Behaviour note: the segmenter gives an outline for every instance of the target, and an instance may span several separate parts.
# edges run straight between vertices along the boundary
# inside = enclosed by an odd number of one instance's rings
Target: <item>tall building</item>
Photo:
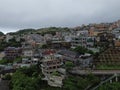
[[[42,69],[42,71],[44,75],[51,74],[55,71],[57,71],[57,68],[58,70],[63,63],[62,57],[59,55],[48,55],[47,57],[46,55],[42,61],[42,65],[41,63]]]

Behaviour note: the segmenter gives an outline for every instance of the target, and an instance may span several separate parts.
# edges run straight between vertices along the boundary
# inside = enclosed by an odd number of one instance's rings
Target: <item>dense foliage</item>
[[[55,35],[57,31],[58,32],[70,31],[70,29],[66,27],[65,28],[57,27],[48,27],[50,28],[46,28],[38,29],[37,32],[38,33],[42,35],[46,34],[50,34]]]
[[[31,33],[35,32],[35,29],[22,29],[24,30],[20,30],[16,32],[12,33],[12,32],[8,34],[13,35],[19,35]]]
[[[39,65],[34,65],[36,66],[28,67],[30,68],[25,67],[18,69],[12,76],[11,83],[10,84],[10,88],[13,90],[60,90],[62,89],[48,86],[47,81],[42,80],[41,78],[45,76],[42,74],[42,73]]]
[[[107,83],[99,87],[97,90],[120,90],[120,82],[115,82],[111,83]]]
[[[0,59],[0,64],[3,64],[4,65],[12,62],[12,60],[2,59],[1,61]]]
[[[41,72],[39,68],[38,70],[39,67],[37,66],[33,66],[29,68],[26,67],[18,69],[13,75],[11,81],[11,85],[10,85],[12,89],[13,90],[39,90],[40,86],[41,83],[40,83],[42,75],[40,72]]]
[[[79,52],[77,53],[83,54],[87,53],[94,54],[93,51],[87,49],[87,48],[80,46],[79,46],[74,49],[72,50],[77,52]]]
[[[68,61],[65,63],[65,66],[66,70],[70,70],[71,69],[75,66],[72,62]]]
[[[47,44],[43,44],[41,47],[41,49],[47,49],[48,47],[48,45]]]
[[[60,31],[64,32],[65,31],[70,31],[70,29],[66,27],[62,28],[63,27],[48,27],[48,28],[34,29],[27,29],[19,30],[19,31],[12,33],[8,33],[11,35],[19,35],[31,33],[35,33],[43,35],[46,34],[50,34],[55,35],[55,32],[58,31],[59,32]]]
[[[0,43],[0,51],[4,51],[5,48],[9,46],[8,45],[7,43],[8,42],[2,41]]]
[[[10,39],[8,43],[7,42],[8,46],[13,47],[21,47],[22,45],[21,44],[22,40],[18,41],[17,42],[15,38],[11,39]]]
[[[110,64],[112,65],[100,64],[102,65],[98,65],[97,64],[96,69],[103,70],[120,70],[120,65],[116,65],[112,64],[114,65]]]
[[[5,58],[4,57],[1,61],[0,59],[0,64],[7,65],[5,64],[12,63],[18,63],[22,62],[22,58],[20,57],[16,57],[16,59],[12,60],[8,60]]]
[[[99,78],[95,77],[95,76],[91,74],[86,77],[85,78],[77,76],[69,76],[64,80],[64,84],[63,89],[66,90],[84,90],[95,84],[99,82]]]
[[[18,69],[13,75],[12,77],[10,86],[12,90],[83,90],[96,83],[99,82],[99,79],[93,75],[91,74],[86,77],[72,76],[70,76],[66,77],[64,81],[63,82],[64,86],[61,88],[57,88],[48,86],[47,82],[42,80],[41,78],[43,77],[42,72],[41,74],[41,70],[38,64],[37,66],[33,66],[29,68],[26,67]],[[5,77],[9,79],[11,77],[7,76]]]
[[[20,41],[16,41],[16,40],[17,39],[13,38],[8,41],[10,42],[2,41],[0,43],[0,51],[5,51],[3,50],[7,47],[21,47],[23,45],[20,43],[24,41],[24,39],[20,39]]]

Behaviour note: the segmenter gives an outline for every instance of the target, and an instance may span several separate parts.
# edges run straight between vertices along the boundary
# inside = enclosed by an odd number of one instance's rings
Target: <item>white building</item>
[[[5,41],[8,42],[9,42],[9,40],[13,38],[13,36],[9,34],[7,34],[6,37]]]

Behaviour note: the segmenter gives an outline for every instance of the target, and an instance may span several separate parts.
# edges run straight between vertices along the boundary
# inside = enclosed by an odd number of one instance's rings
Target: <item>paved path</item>
[[[86,75],[91,73],[97,75],[107,75],[116,74],[120,74],[120,70],[83,70],[75,69],[69,72],[72,72],[70,73],[81,75]]]

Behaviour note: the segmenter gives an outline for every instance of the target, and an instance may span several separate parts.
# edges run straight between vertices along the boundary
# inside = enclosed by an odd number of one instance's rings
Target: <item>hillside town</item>
[[[36,72],[31,74],[30,77],[34,79],[33,76],[41,78],[42,83],[44,80],[47,84],[47,86],[42,85],[44,86],[37,85],[41,87],[41,89],[24,89],[26,90],[103,90],[99,88],[105,84],[117,82],[119,82],[120,80],[119,73],[120,75],[120,20],[117,20],[119,21],[108,23],[92,24],[77,26],[79,27],[69,28],[60,28],[52,27],[44,29],[45,28],[38,30],[30,29],[22,30],[5,34],[0,34],[0,76],[1,80],[5,80],[9,81],[8,83],[12,82],[13,86],[10,88],[14,88],[15,85],[17,85],[17,81],[15,84],[15,76],[17,80],[17,76],[14,75],[18,75],[21,74],[17,72],[22,71],[25,73],[25,71],[28,73],[34,72],[34,70],[29,72],[27,68],[31,68],[35,66],[39,67]],[[71,78],[76,78],[75,80],[76,83],[80,83],[78,86],[72,87],[72,82],[74,82],[75,81]],[[82,86],[79,86],[82,83],[82,84],[86,82],[85,79],[87,77],[88,80],[90,82]],[[88,74],[95,77],[90,80],[87,76]],[[45,87],[52,87],[52,89],[45,89]],[[12,90],[23,90],[23,89],[19,89],[16,88]],[[76,80],[81,80],[81,83],[78,81]],[[14,82],[11,81],[14,79]],[[120,90],[118,89],[113,89],[116,90]],[[24,81],[24,79],[20,81]],[[30,82],[29,80],[27,83]],[[108,90],[110,89],[105,89]]]

